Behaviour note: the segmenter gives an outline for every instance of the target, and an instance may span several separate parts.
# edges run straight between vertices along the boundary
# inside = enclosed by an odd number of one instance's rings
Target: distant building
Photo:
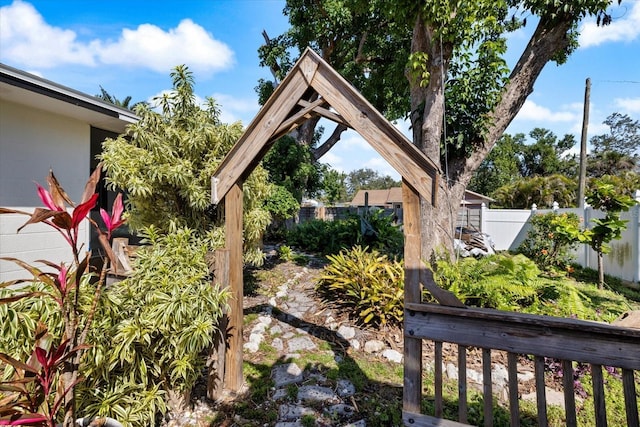
[[[358,190],[350,204],[353,207],[365,207],[365,206],[396,210],[402,208],[402,191],[401,187],[392,187],[394,188],[379,190]],[[490,202],[495,200],[491,198],[466,189],[464,199],[461,203],[461,207],[465,207],[471,209],[479,209],[483,203],[488,207]]]

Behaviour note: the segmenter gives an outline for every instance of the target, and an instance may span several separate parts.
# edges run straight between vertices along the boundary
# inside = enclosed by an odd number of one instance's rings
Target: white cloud
[[[640,2],[625,2],[611,12],[613,19],[610,25],[597,27],[596,19],[590,19],[583,24],[580,29],[579,44],[583,48],[592,46],[596,46],[608,42],[615,42],[622,41],[629,42],[634,40],[640,36]],[[629,3],[631,3],[631,8],[627,9]]]
[[[69,63],[90,66],[96,65],[90,46],[77,41],[75,32],[48,25],[37,11],[31,4],[16,0],[9,6],[0,7],[0,56],[4,62],[16,62],[31,67],[52,67],[60,64]]]
[[[352,130],[348,130],[343,133],[341,138],[338,144],[340,145],[342,149],[359,152],[363,150],[373,150],[370,144],[356,132]]]
[[[136,30],[123,29],[120,39],[116,43],[95,41],[90,44],[96,49],[97,55],[103,63],[146,68],[162,73],[166,72],[177,65],[184,64],[188,65],[191,70],[209,72],[229,68],[234,62],[233,53],[229,47],[221,42],[216,40],[200,26],[189,19],[181,20],[177,27],[166,32],[154,25],[148,24],[139,25]]]
[[[527,120],[539,122],[566,122],[564,123],[572,122],[579,118],[579,115],[572,111],[576,109],[576,107],[582,108],[582,104],[575,104],[564,106],[563,105],[564,111],[554,112],[547,108],[539,105],[530,100],[527,100],[516,117],[517,120]]]
[[[11,5],[0,8],[0,57],[3,62],[19,63],[23,66],[49,68],[68,64],[88,66],[97,66],[101,64],[115,64],[129,67],[149,69],[161,73],[166,73],[178,64],[187,64],[192,71],[210,73],[231,67],[234,63],[234,52],[225,44],[217,40],[202,27],[188,19],[181,21],[178,26],[166,31],[154,25],[143,24],[134,29],[123,29],[118,41],[96,39],[88,41],[80,41],[74,31],[49,25],[31,4],[19,0],[15,0]]]
[[[232,123],[237,121],[241,121],[245,127],[251,122],[259,110],[260,108],[257,98],[238,98],[231,95],[219,93],[214,93],[212,96],[221,109],[221,121],[224,123]]]
[[[378,156],[377,157],[373,157],[364,163],[362,167],[372,169],[378,172],[379,175],[384,176],[390,176],[394,179],[397,180],[401,179],[399,173],[385,160],[382,157]]]
[[[343,158],[337,155],[335,151],[330,150],[330,151],[326,153],[321,157],[320,162],[330,165],[332,169],[334,169],[340,172],[347,173],[351,170],[345,170],[343,163]]]
[[[615,105],[622,110],[621,112],[632,114],[640,114],[640,98],[618,98],[613,101]]]

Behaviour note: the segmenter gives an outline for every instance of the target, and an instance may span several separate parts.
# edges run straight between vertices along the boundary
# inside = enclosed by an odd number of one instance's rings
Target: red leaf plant
[[[86,184],[80,203],[75,205],[60,185],[51,170],[47,179],[49,186],[48,190],[37,184],[37,192],[45,208],[36,208],[32,213],[0,207],[0,214],[24,214],[30,218],[18,229],[18,233],[29,224],[42,223],[50,226],[62,235],[70,247],[73,257],[72,263],[55,263],[45,260],[39,260],[35,262],[46,267],[46,271],[19,259],[6,257],[0,259],[14,262],[29,273],[32,277],[0,283],[0,289],[7,288],[12,292],[0,299],[0,303],[9,303],[25,298],[52,298],[60,308],[63,325],[63,332],[56,346],[45,324],[39,323],[35,333],[34,349],[28,361],[22,362],[5,353],[0,353],[0,360],[12,367],[15,374],[11,380],[0,384],[0,426],[7,425],[15,426],[24,425],[54,427],[62,409],[64,415],[63,427],[72,427],[75,422],[75,386],[83,379],[78,376],[81,358],[87,346],[86,340],[99,300],[109,265],[117,266],[110,242],[113,231],[124,224],[122,194],[117,195],[111,214],[101,209],[100,214],[104,223],[105,231],[87,215],[95,207],[98,197],[96,186],[100,179],[101,165],[97,166]],[[92,254],[83,251],[78,241],[79,227],[86,218],[96,230],[106,255],[99,277],[93,287],[93,296],[90,309],[83,313],[80,309],[80,285],[83,277],[92,274],[89,263]],[[25,283],[43,283],[45,291],[25,291]]]

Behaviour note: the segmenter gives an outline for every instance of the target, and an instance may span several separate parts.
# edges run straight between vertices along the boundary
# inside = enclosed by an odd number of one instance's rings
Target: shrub
[[[434,268],[434,280],[439,286],[452,292],[463,302],[468,305],[505,310],[564,317],[574,317],[582,319],[611,322],[629,308],[623,296],[611,291],[598,289],[591,283],[581,283],[565,277],[547,278],[539,276],[539,270],[534,262],[522,255],[497,254],[479,259],[466,258],[454,263],[444,260],[437,261]],[[430,295],[425,294],[425,299],[429,300]]]
[[[521,255],[497,254],[477,259],[472,257],[462,259],[455,264],[443,259],[436,262],[434,269],[434,281],[441,287],[452,292],[467,305],[505,310],[513,310],[533,304],[537,299],[537,278],[539,271],[534,262]]]
[[[379,252],[393,257],[402,255],[404,238],[401,228],[394,224],[392,217],[385,215],[383,211],[374,211],[362,217],[355,214],[350,214],[344,219],[332,221],[312,220],[299,225],[287,233],[287,244],[298,248],[302,250],[320,253],[324,255],[336,254],[342,250],[358,245],[366,246]]]
[[[205,257],[207,245],[195,236],[193,230],[173,228],[169,234],[158,234],[152,226],[145,232],[149,246],[140,247],[132,275],[108,290],[93,329],[92,340],[96,345],[88,351],[87,367],[84,373],[87,379],[82,388],[81,403],[91,413],[113,416],[124,424],[142,426],[153,425],[155,416],[166,411],[165,402],[171,396],[181,397],[188,402],[189,393],[200,375],[206,359],[203,354],[211,347],[228,293],[210,284]]]
[[[5,257],[1,259],[17,264],[32,276],[0,283],[0,305],[9,304],[0,309],[3,313],[3,336],[0,340],[0,373],[6,381],[0,381],[0,425],[15,425],[54,426],[60,419],[65,427],[74,425],[76,417],[76,388],[82,379],[79,375],[82,358],[87,347],[87,336],[101,298],[101,293],[109,265],[115,265],[115,256],[110,246],[111,234],[124,223],[122,216],[123,211],[122,194],[116,196],[111,213],[99,209],[104,229],[86,216],[95,206],[99,196],[95,190],[101,174],[101,165],[97,165],[87,182],[80,203],[76,204],[69,198],[51,170],[47,178],[49,190],[37,184],[37,193],[44,206],[35,209],[32,213],[8,208],[0,208],[0,214],[16,214],[30,217],[17,231],[31,224],[42,224],[51,227],[69,243],[71,262],[55,262],[48,260],[38,260],[31,264],[17,258]],[[90,267],[91,253],[83,251],[79,234],[81,222],[88,220],[94,228],[107,255],[102,261],[102,270],[96,279]],[[24,310],[32,315],[23,315]]]
[[[380,255],[376,250],[370,251],[365,247],[356,246],[350,250],[342,250],[338,254],[326,256],[330,262],[324,269],[316,288],[325,300],[337,303],[342,306],[352,309],[362,323],[381,325],[401,323],[403,317],[404,273],[402,262],[397,261],[391,261],[384,255]]]
[[[559,270],[565,270],[573,260],[570,251],[577,246],[581,232],[579,227],[581,219],[574,213],[559,213],[551,212],[544,214],[534,215],[530,222],[532,226],[525,239],[516,251],[535,261],[538,266],[545,271],[552,272]]]

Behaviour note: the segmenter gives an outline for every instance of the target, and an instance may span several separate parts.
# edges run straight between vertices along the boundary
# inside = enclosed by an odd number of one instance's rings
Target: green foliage
[[[518,156],[520,145],[524,140],[524,134],[517,134],[514,136],[505,133],[499,140],[477,170],[472,179],[469,185],[469,189],[480,194],[491,195],[501,186],[510,184],[516,181],[519,177],[519,167]]]
[[[622,233],[626,228],[626,220],[620,220],[620,212],[627,211],[636,203],[634,199],[627,195],[619,193],[613,185],[603,181],[595,180],[592,187],[588,192],[586,196],[586,202],[590,204],[594,209],[599,209],[605,213],[604,218],[597,218],[592,220],[593,226],[585,231],[582,240],[590,245],[590,246],[598,255],[599,284],[602,288],[604,284],[604,266],[602,260],[603,255],[610,251],[609,243],[613,240],[619,239]]]
[[[640,121],[636,120],[632,120],[629,116],[618,113],[612,113],[603,123],[609,127],[609,133],[592,137],[590,141],[593,147],[593,151],[588,157],[587,172],[588,176],[595,177],[601,177],[607,175],[618,176],[623,173],[630,174],[634,174],[638,160],[638,150],[640,146]],[[632,191],[639,187],[633,187]]]
[[[591,283],[581,283],[564,276],[556,277],[552,279],[541,277],[540,272],[535,263],[523,255],[496,254],[478,259],[472,258],[465,258],[455,263],[444,260],[437,261],[434,268],[434,279],[439,286],[452,292],[467,305],[505,310],[564,317],[576,317],[581,319],[611,322],[629,308],[627,302],[620,294],[606,290],[599,290]],[[432,297],[425,293],[426,300]]]
[[[279,259],[286,262],[288,261],[292,261],[293,260],[295,255],[293,251],[290,247],[286,245],[282,245],[277,249]]]
[[[271,181],[285,188],[289,191],[298,202],[302,201],[303,196],[313,196],[320,191],[323,168],[323,166],[314,159],[310,145],[306,144],[301,144],[289,136],[285,136],[277,140],[264,158],[263,163],[264,168],[268,171]]]
[[[609,133],[595,136],[590,139],[594,152],[598,153],[610,151],[619,153],[626,156],[634,158],[638,155],[638,151],[640,147],[640,120],[634,120],[626,114],[614,113],[607,117],[603,123],[609,127]]]
[[[0,304],[0,316],[3,320],[0,324],[0,352],[5,353],[19,360],[27,360],[33,351],[33,344],[35,340],[35,332],[38,321],[46,321],[49,333],[58,342],[63,334],[63,321],[58,304],[51,298],[23,298],[11,303],[5,304]],[[25,292],[44,293],[48,290],[46,285],[40,282],[34,282],[19,290]],[[16,294],[16,290],[6,289],[0,289],[0,299],[10,297]],[[6,381],[14,371],[7,369],[1,372]],[[86,278],[81,289],[87,291]],[[84,307],[80,310],[84,312],[88,307]]]
[[[351,215],[345,219],[330,221],[326,221],[314,219],[300,224],[289,230],[286,237],[287,245],[296,247],[301,250],[323,254],[331,254],[337,253],[342,249],[350,247],[357,244],[359,233],[359,218],[355,215]]]
[[[348,200],[347,193],[347,185],[346,187],[347,174],[335,170],[328,167],[323,176],[322,191],[322,200],[326,202],[328,205],[332,205],[337,202],[343,202]]]
[[[582,233],[580,229],[580,218],[574,213],[560,213],[551,212],[544,214],[535,214],[530,220],[530,228],[525,239],[516,250],[535,261],[540,268],[547,272],[555,272],[559,270],[565,270],[571,263],[573,259],[570,251],[576,248],[580,240]]]
[[[352,214],[343,219],[331,221],[313,220],[300,224],[287,233],[287,244],[303,250],[323,254],[335,254],[344,249],[351,248],[352,246],[364,244],[382,253],[397,257],[402,254],[404,237],[399,227],[393,223],[393,218],[385,215],[382,211],[372,211],[371,214],[362,217]]]
[[[549,176],[538,176],[522,179],[498,188],[493,194],[496,201],[496,205],[503,208],[526,209],[530,209],[534,203],[539,207],[551,207],[555,201],[561,206],[567,207],[575,205],[576,200],[577,182],[562,175],[553,175]]]
[[[535,128],[529,134],[534,141],[532,144],[522,144],[520,147],[520,173],[522,177],[549,176],[559,174],[572,178],[577,177],[577,166],[575,158],[566,156],[567,151],[575,146],[576,142],[574,136],[570,134],[566,134],[563,138],[559,140],[554,133],[549,130],[540,128]]]
[[[112,416],[127,425],[141,426],[152,425],[156,415],[166,411],[165,402],[167,392],[184,393],[190,391],[204,366],[203,352],[211,346],[228,294],[210,283],[205,256],[207,245],[191,230],[173,226],[168,234],[161,234],[152,226],[144,233],[149,245],[140,248],[132,276],[105,291],[103,303],[98,311],[92,332],[93,347],[87,352],[86,365],[83,373],[87,379],[82,386],[80,402],[91,414]]]
[[[300,204],[287,189],[279,185],[272,185],[273,190],[265,202],[265,210],[271,214],[272,220],[265,233],[265,239],[272,241],[279,241],[283,240],[286,234],[286,227],[285,222],[288,218],[292,218],[300,209]]]
[[[273,190],[265,202],[265,207],[268,212],[270,212],[273,218],[279,220],[284,220],[293,217],[297,213],[300,208],[300,204],[285,187],[278,185],[274,185]]]
[[[516,310],[530,305],[536,302],[537,296],[535,287],[539,271],[535,263],[522,255],[498,254],[477,259],[471,257],[462,259],[455,264],[445,260],[436,261],[434,272],[434,279],[438,285],[456,294],[461,301],[468,305],[506,310]]]
[[[381,255],[376,251],[370,251],[365,247],[356,246],[350,250],[342,250],[339,254],[326,256],[330,262],[324,269],[316,288],[319,293],[326,299],[349,309],[353,309],[359,321],[365,324],[381,325],[392,324],[397,325],[401,323],[403,315],[404,279],[404,270],[401,262],[389,260],[385,255]]]
[[[127,134],[104,142],[101,156],[107,173],[107,181],[112,187],[126,190],[128,198],[127,217],[131,228],[136,232],[152,225],[161,232],[168,232],[169,223],[191,228],[203,237],[219,226],[219,218],[210,207],[211,177],[224,157],[243,132],[241,123],[221,124],[219,107],[212,98],[207,98],[205,107],[198,106],[194,92],[193,75],[184,64],[172,70],[173,90],[155,99],[161,112],[157,112],[146,105],[137,106],[136,113],[141,119],[128,127]],[[259,165],[244,183],[244,224],[245,260],[254,263],[262,263],[263,257],[259,250],[260,239],[270,221],[270,215],[263,205],[271,191],[266,172]]]

